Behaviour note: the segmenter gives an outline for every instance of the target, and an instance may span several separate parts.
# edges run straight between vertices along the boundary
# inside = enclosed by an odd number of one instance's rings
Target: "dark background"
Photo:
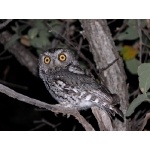
[[[64,116],[61,114],[55,115],[53,112],[37,108],[33,106],[8,97],[8,96],[0,93],[0,130],[9,131],[17,131],[21,130],[25,131],[32,130],[60,130],[64,131],[77,130],[84,130],[83,128],[74,117],[70,117]],[[13,89],[18,92],[28,96],[34,98],[44,101],[51,104],[55,104],[57,103],[50,95],[46,89],[43,83],[39,77],[32,75],[26,67],[22,66],[12,54],[7,51],[2,55],[0,55],[0,83],[1,83]],[[75,19],[75,21],[68,25],[75,28],[73,35],[71,35],[69,40],[75,43],[79,43],[80,36],[79,33],[82,29],[79,21]],[[134,91],[138,86],[138,79],[137,75],[133,75],[127,70],[125,65],[125,69],[127,76],[127,81],[130,85],[130,91]],[[116,27],[122,26],[124,20],[107,20],[113,37],[116,33]],[[80,112],[98,131],[97,122],[93,116],[90,109],[89,110]],[[92,59],[91,53],[87,51],[88,47],[88,43],[85,38],[82,44],[86,47],[81,49],[85,56],[91,60],[94,63]],[[0,31],[1,33],[6,30],[13,34],[11,27],[15,25],[15,23],[21,21],[13,20],[9,25]],[[121,43],[130,45],[136,41],[130,40],[125,40]],[[38,55],[34,47],[27,48],[38,57]],[[0,53],[4,52],[4,45],[0,43]],[[115,44],[118,45],[121,41],[115,40]],[[60,39],[63,44],[65,45],[64,39]],[[28,30],[28,28],[22,32],[25,34]],[[62,23],[66,29],[67,24]],[[54,37],[50,37],[49,40],[53,40]],[[24,23],[19,23],[20,27]],[[58,21],[63,22],[63,19]],[[1,20],[1,24],[4,20]]]

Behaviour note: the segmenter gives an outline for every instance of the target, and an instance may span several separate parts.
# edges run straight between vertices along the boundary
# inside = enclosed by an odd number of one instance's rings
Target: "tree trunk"
[[[128,92],[126,84],[126,77],[122,60],[119,55],[117,51],[113,40],[109,29],[107,25],[107,24],[106,20],[96,20],[92,19],[94,20],[80,20],[81,23],[83,28],[83,36],[88,40],[91,53],[93,54],[94,60],[96,64],[96,67],[99,71],[103,68],[105,68],[115,60],[119,58],[118,60],[107,69],[102,72],[102,75],[105,81],[105,84],[111,92],[112,93],[114,93],[118,95],[120,100],[120,108],[123,112],[125,116],[128,105]],[[124,116],[124,122],[119,121],[121,120],[115,119],[113,123],[114,125],[113,130],[120,130],[124,131],[126,130],[130,130],[130,128],[128,122]]]

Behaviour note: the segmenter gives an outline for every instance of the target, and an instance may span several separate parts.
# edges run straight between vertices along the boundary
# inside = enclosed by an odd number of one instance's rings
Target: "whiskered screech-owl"
[[[77,59],[75,57],[71,50],[60,48],[58,49],[53,49],[46,51],[42,54],[40,55],[39,62],[39,74],[43,81],[48,91],[49,91],[53,98],[54,98],[61,104],[66,107],[75,108],[79,110],[87,109],[93,106],[96,106],[108,113],[108,115],[115,116],[115,114],[117,114],[123,118],[123,114],[120,109],[117,108],[116,105],[118,102],[110,92],[104,85],[100,84],[96,81],[91,73],[85,69],[81,68],[79,63]]]

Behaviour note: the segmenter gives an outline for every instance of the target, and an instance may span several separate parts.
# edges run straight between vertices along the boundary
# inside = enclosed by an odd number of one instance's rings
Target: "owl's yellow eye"
[[[51,61],[49,56],[45,56],[44,61],[45,64],[49,64],[50,62]]]
[[[59,54],[58,59],[61,61],[65,61],[66,59],[66,55],[64,54]]]

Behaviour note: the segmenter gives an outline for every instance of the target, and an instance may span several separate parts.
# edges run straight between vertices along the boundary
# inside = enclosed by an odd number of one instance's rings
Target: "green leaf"
[[[129,19],[127,24],[130,26],[137,26],[137,19]],[[146,26],[147,24],[145,19],[140,19],[141,25],[142,28]]]
[[[149,90],[150,86],[150,63],[145,63],[141,64],[138,68],[139,81],[139,85],[141,90],[145,95],[148,90]]]
[[[118,40],[134,40],[138,38],[139,37],[137,27],[135,26],[129,26],[124,32],[120,33],[119,37],[118,35]]]
[[[40,38],[42,45],[43,48],[47,46],[50,46],[50,42],[48,38],[46,37],[40,37]]]
[[[135,19],[129,19],[127,24],[129,25],[127,26],[135,26],[137,24],[137,20]]]
[[[39,32],[39,36],[42,37],[49,37],[50,34],[49,33],[47,30],[42,30]]]
[[[126,66],[129,71],[133,74],[137,74],[138,67],[140,63],[139,62],[136,58],[133,58],[133,59],[125,61]]]
[[[138,96],[138,97],[133,100],[128,109],[126,113],[127,118],[128,117],[132,115],[133,112],[134,114],[135,109],[135,107],[136,109],[138,105],[139,106],[142,102],[147,101],[149,101],[149,98],[147,96],[147,95],[143,94],[139,95]],[[150,96],[150,93],[146,93],[149,95],[148,96]]]
[[[48,30],[46,25],[44,23],[44,19],[38,19],[34,21],[34,25],[32,25],[36,28],[38,28],[38,30]]]
[[[50,35],[48,31],[44,30],[41,30],[39,33],[39,37],[41,41],[43,48],[45,49],[49,47],[51,43],[50,43],[49,39],[49,35]]]
[[[5,49],[7,49],[11,47],[20,37],[18,34],[14,34],[11,38],[5,45]]]
[[[124,32],[120,33],[119,37],[118,35],[118,40],[134,40],[138,38],[139,36],[137,26],[137,20],[135,19],[129,19],[127,23],[128,27],[127,28]],[[147,24],[145,19],[140,19],[141,27],[144,28]]]
[[[42,49],[42,45],[43,47],[41,39],[37,37],[36,37],[32,40],[31,41],[31,45],[36,48]]]
[[[28,31],[28,35],[30,39],[34,39],[38,34],[38,30],[39,32],[38,28],[33,28]]]

